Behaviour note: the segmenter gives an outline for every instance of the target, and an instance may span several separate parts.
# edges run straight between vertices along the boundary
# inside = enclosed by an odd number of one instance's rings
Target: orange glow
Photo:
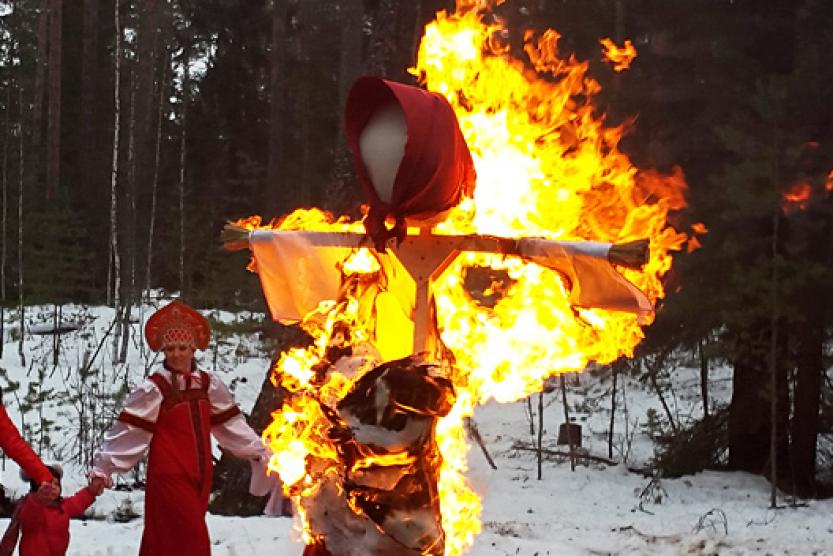
[[[600,43],[603,47],[603,59],[613,64],[614,71],[619,72],[629,69],[631,62],[637,57],[637,52],[631,41],[626,39],[623,46],[619,47],[609,38],[600,39]]]
[[[789,190],[782,196],[785,202],[785,210],[802,210],[806,209],[812,194],[812,186],[806,182],[797,182],[790,186]]]
[[[667,213],[685,207],[686,183],[679,169],[668,175],[637,169],[618,147],[624,128],[607,126],[593,104],[601,85],[587,74],[588,63],[558,55],[558,32],[526,33],[525,46],[528,62],[510,58],[492,37],[503,30],[499,23],[483,23],[477,12],[496,3],[483,0],[459,0],[456,14],[441,13],[425,29],[415,67],[410,70],[426,88],[444,95],[453,106],[475,162],[478,178],[474,197],[465,199],[431,230],[437,234],[489,234],[498,236],[618,242],[649,238],[651,258],[642,270],[620,269],[653,302],[665,295],[661,279],[671,266],[671,252],[691,245],[688,236],[667,225]],[[439,420],[436,428],[439,499],[447,556],[464,554],[480,529],[481,500],[466,481],[468,447],[464,423],[478,405],[492,399],[509,403],[541,390],[543,379],[554,374],[582,371],[591,360],[603,364],[631,354],[644,335],[636,314],[572,307],[559,273],[511,256],[464,252],[432,284],[440,337],[454,356],[452,376],[457,396],[450,414]],[[269,468],[279,473],[298,511],[306,543],[316,538],[299,503],[319,488],[321,476],[339,473],[337,447],[328,435],[331,424],[325,410],[346,394],[367,367],[350,376],[335,370],[322,382],[315,370],[324,358],[339,326],[348,326],[351,346],[373,345],[374,335],[366,293],[378,276],[378,261],[364,248],[342,268],[355,274],[357,286],[346,290],[343,300],[326,300],[301,324],[316,341],[310,348],[284,351],[274,368],[272,382],[290,393],[263,435],[275,454]],[[248,228],[364,232],[361,223],[335,218],[321,211],[302,209],[264,227],[257,216],[237,223]],[[481,305],[464,287],[466,272],[477,266],[506,272],[510,280],[493,306]],[[375,465],[411,465],[410,454],[396,453],[383,457],[370,455],[354,464],[354,469]],[[617,59],[618,47],[604,42],[616,70],[624,69],[636,53]],[[693,225],[696,234],[708,231],[701,223]],[[623,50],[634,49],[628,40]]]
[[[825,191],[833,191],[833,170],[831,170],[828,175],[825,184]]]

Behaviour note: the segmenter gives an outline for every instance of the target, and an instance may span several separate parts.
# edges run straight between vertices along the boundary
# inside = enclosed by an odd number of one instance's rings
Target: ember
[[[605,60],[612,63],[614,71],[619,72],[629,69],[631,63],[637,55],[637,51],[630,40],[625,40],[623,47],[618,47],[610,38],[601,39],[600,44],[604,47],[603,55]]]
[[[788,212],[795,209],[805,210],[812,195],[813,189],[809,183],[803,181],[792,184],[783,197],[785,204],[784,210]]]
[[[441,13],[426,29],[413,74],[452,106],[478,177],[475,190],[464,187],[455,207],[439,206],[433,219],[405,222],[388,202],[397,196],[397,183],[387,193],[377,190],[374,249],[369,249],[361,222],[335,221],[320,211],[298,211],[266,227],[253,220],[237,222],[251,250],[274,319],[299,323],[315,338],[315,346],[287,351],[276,364],[272,380],[289,394],[264,435],[275,453],[272,463],[297,507],[305,543],[328,547],[337,556],[386,552],[458,555],[464,553],[479,530],[480,500],[466,482],[468,444],[464,425],[477,405],[493,398],[506,403],[539,391],[546,376],[582,370],[591,360],[604,364],[631,353],[643,336],[641,326],[652,321],[651,303],[664,295],[661,279],[671,265],[670,251],[682,249],[689,238],[666,225],[667,214],[684,206],[685,183],[679,170],[670,175],[638,170],[617,147],[623,129],[606,127],[592,104],[600,85],[586,74],[588,64],[557,55],[558,33],[528,34],[525,46],[529,61],[514,60],[490,38],[504,31],[498,23],[484,23],[482,11],[492,3],[465,1],[454,14]],[[477,267],[502,278],[500,287],[488,288],[489,303],[466,290],[467,275]],[[394,130],[409,123],[386,107],[382,124]],[[398,178],[395,168],[367,171],[377,181]],[[395,223],[392,235],[378,228],[388,210]],[[639,269],[645,246],[631,241],[648,238],[651,258]],[[531,78],[529,63],[543,77]]]

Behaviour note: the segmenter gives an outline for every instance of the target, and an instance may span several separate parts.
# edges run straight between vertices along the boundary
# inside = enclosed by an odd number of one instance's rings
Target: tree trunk
[[[823,360],[824,340],[824,323],[823,312],[817,309],[819,301],[819,297],[806,308],[805,317],[796,336],[798,346],[797,351],[797,371],[791,427],[791,457],[795,482],[795,494],[804,497],[815,496],[816,449],[819,424],[820,399],[822,376],[825,371]]]
[[[286,113],[287,63],[287,0],[272,0],[272,30],[270,62],[270,112],[269,145],[267,176],[263,195],[265,212],[270,218],[288,210],[289,196],[285,190],[288,185],[285,175],[286,157],[284,139],[286,124],[284,114]]]
[[[41,143],[42,118],[44,99],[44,83],[46,79],[46,75],[48,56],[48,38],[50,7],[50,0],[41,0],[38,11],[36,64],[34,80],[33,113],[31,138],[36,161]]]
[[[705,352],[704,341],[700,338],[698,345],[698,349],[700,365],[700,387],[703,404],[704,419],[709,419],[709,387],[708,383],[709,377],[709,368],[708,359]]]
[[[53,340],[53,354],[52,361],[53,365],[52,372],[57,368],[59,362],[60,346],[60,335],[58,331],[61,319],[61,309],[58,303],[53,305],[53,325],[54,333],[52,338]]]
[[[658,381],[657,376],[663,366],[668,353],[666,351],[661,353],[657,354],[652,362],[648,364],[649,378],[652,385],[655,390],[668,419],[670,425],[675,435],[678,431],[678,427],[671,411],[666,401],[663,393]]]
[[[752,349],[748,346],[743,346],[735,356],[729,422],[729,468],[757,474],[763,473],[768,459],[770,416],[767,391],[767,369],[765,356],[760,349]]]
[[[10,128],[11,84],[8,83],[6,89],[5,118],[3,132],[2,186],[2,245],[0,245],[0,359],[2,359],[4,348],[6,285],[7,234],[7,224],[8,220],[7,213],[7,206],[8,197],[7,193],[8,163],[8,143],[11,137]]]
[[[777,374],[778,366],[778,328],[779,316],[778,293],[779,286],[778,269],[778,248],[780,215],[781,209],[779,200],[773,208],[773,231],[771,241],[771,304],[769,369],[770,381],[770,478],[771,485],[770,500],[770,507],[774,509],[777,505],[778,463],[778,436],[779,432],[778,413],[778,379]],[[775,153],[773,182],[776,188],[780,185],[778,156],[779,156],[777,133],[774,141],[776,145]]]
[[[110,304],[111,296],[111,275],[112,279],[112,300],[117,316],[120,304],[120,290],[121,284],[120,280],[121,264],[118,245],[117,193],[119,158],[119,146],[121,111],[120,89],[121,75],[121,59],[122,55],[121,42],[121,33],[119,9],[119,0],[114,0],[115,45],[114,60],[114,72],[115,76],[114,93],[114,120],[111,177],[110,230],[110,254],[108,268],[108,290],[107,300]]]
[[[770,334],[769,327],[760,323],[757,327],[753,326],[743,332],[734,332],[737,344],[734,357],[733,390],[729,413],[729,469],[759,474],[767,474],[771,461],[770,447],[771,439],[771,413]],[[777,405],[778,433],[776,440],[778,473],[781,478],[791,476],[787,468],[789,463],[787,430],[789,405],[786,367],[780,362],[784,359],[779,356],[776,371],[776,395],[780,398]],[[778,335],[781,339],[777,347],[780,355],[784,345],[783,337],[780,331]]]
[[[352,162],[346,140],[344,115],[348,93],[353,82],[362,74],[362,30],[364,10],[361,2],[347,0],[340,2],[341,24],[338,93],[339,126],[334,145],[333,175],[327,193],[328,208],[337,214],[347,211],[347,201],[351,196],[347,189],[354,181]]]
[[[371,75],[386,76],[393,48],[393,35],[396,28],[397,12],[399,5],[399,0],[380,0],[372,21],[372,29],[369,40],[368,54],[366,60],[366,73]]]
[[[47,183],[46,191],[48,200],[54,199],[58,191],[61,177],[60,173],[61,145],[61,119],[62,39],[62,0],[51,0],[49,18],[49,84],[48,107]]]
[[[17,126],[19,155],[18,191],[18,300],[20,331],[20,336],[18,344],[18,353],[21,365],[25,368],[26,362],[23,346],[25,337],[24,274],[23,244],[24,238],[23,218],[24,198],[24,174],[25,170],[23,120],[23,91],[21,86],[18,90],[18,103],[19,117]]]
[[[138,57],[138,70],[133,91],[135,95],[135,119],[133,169],[139,189],[150,183],[152,172],[154,105],[154,98],[160,15],[161,2],[157,0],[145,0],[139,4]]]
[[[179,237],[179,277],[180,295],[186,298],[185,265],[185,190],[187,147],[187,114],[190,98],[190,65],[191,53],[190,34],[186,39],[183,55],[184,74],[183,81],[180,147],[178,193]]]
[[[127,278],[127,283],[122,301],[124,307],[123,318],[117,326],[114,341],[114,346],[122,345],[117,351],[117,362],[122,363],[126,361],[128,342],[130,331],[129,315],[135,292],[136,230],[136,140],[136,73],[133,66],[129,71],[129,103],[127,159],[128,176],[125,196],[126,214],[123,213],[123,221],[126,221],[125,232],[126,236]]]
[[[128,308],[125,313],[125,321],[122,330],[122,345],[120,361],[126,360],[129,335],[132,329],[129,322],[130,306],[138,300],[136,272],[138,254],[137,227],[137,200],[152,180],[154,157],[154,124],[156,117],[154,107],[155,80],[161,3],[157,0],[146,0],[138,4],[139,16],[138,41],[138,66],[131,81],[130,131],[129,160],[130,175],[128,196],[129,204],[127,247],[129,260],[129,282],[127,288],[125,303]]]
[[[311,155],[312,151],[310,101],[311,75],[310,62],[305,46],[305,40],[310,40],[307,33],[297,32],[290,42],[292,55],[297,66],[297,78],[293,83],[293,90],[287,92],[292,100],[293,125],[298,131],[297,143],[300,149],[298,164],[299,169],[297,181],[298,185],[295,198],[290,198],[289,202],[290,206],[310,206],[314,197],[310,175],[312,159]],[[302,23],[310,21],[316,16],[309,11],[315,7],[309,2],[299,2],[298,11],[298,17]]]
[[[161,72],[156,123],[156,139],[153,177],[151,187],[151,203],[149,216],[147,252],[145,275],[145,283],[146,299],[150,301],[150,293],[152,285],[151,274],[152,270],[153,248],[157,207],[157,197],[161,156],[162,132],[162,122],[166,104],[167,70],[170,63],[169,53],[166,48],[163,58]]]
[[[91,182],[95,174],[91,169],[95,161],[94,153],[97,142],[93,123],[95,118],[96,102],[96,85],[98,77],[98,33],[99,23],[98,0],[84,0],[83,11],[81,90],[81,171],[82,181],[85,186]],[[86,191],[92,191],[91,187]]]

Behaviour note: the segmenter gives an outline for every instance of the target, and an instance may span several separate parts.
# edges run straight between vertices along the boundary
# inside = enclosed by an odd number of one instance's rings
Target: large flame
[[[551,239],[620,242],[649,237],[651,259],[641,271],[622,270],[653,302],[664,295],[661,279],[671,266],[670,252],[682,248],[688,238],[667,225],[668,212],[684,207],[685,184],[680,171],[667,175],[638,170],[618,147],[624,128],[607,126],[593,103],[601,85],[587,74],[588,63],[558,55],[558,33],[551,30],[525,36],[526,60],[514,59],[501,23],[484,22],[483,10],[495,2],[471,1],[459,2],[456,14],[441,13],[426,27],[415,67],[411,70],[427,88],[445,96],[454,107],[479,175],[474,198],[465,200],[432,230],[439,234],[489,234],[508,237],[537,236]],[[467,450],[464,422],[476,406],[492,398],[502,402],[513,401],[540,390],[543,380],[551,374],[581,371],[589,362],[608,363],[623,355],[629,356],[644,335],[635,314],[570,307],[565,285],[557,273],[517,258],[466,252],[436,280],[433,288],[441,339],[453,354],[456,401],[450,414],[438,422],[436,436],[442,459],[439,471],[439,500],[447,555],[463,554],[479,531],[480,499],[466,484]],[[337,473],[337,449],[328,437],[327,400],[337,400],[349,390],[352,380],[336,372],[321,385],[314,369],[323,359],[338,323],[349,327],[353,345],[373,341],[369,317],[360,300],[378,275],[378,262],[363,249],[344,266],[344,274],[353,276],[353,295],[340,302],[326,301],[302,323],[317,341],[311,348],[287,350],[275,366],[274,383],[292,394],[264,435],[276,454],[271,466],[281,475],[288,493],[297,501],[314,491],[322,474]],[[319,211],[297,211],[272,227],[313,230],[356,231],[356,224],[343,219],[334,222]],[[495,304],[481,304],[464,288],[465,276],[475,267],[492,268],[504,281],[493,289]],[[301,513],[306,542],[316,537]],[[240,222],[250,228],[261,227],[259,222]]]

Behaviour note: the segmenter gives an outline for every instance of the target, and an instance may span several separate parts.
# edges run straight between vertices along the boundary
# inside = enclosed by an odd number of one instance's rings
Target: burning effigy
[[[307,553],[346,556],[373,554],[464,554],[480,529],[480,499],[466,481],[468,444],[465,423],[477,406],[491,399],[508,403],[540,390],[548,375],[580,371],[591,361],[603,364],[632,353],[653,317],[653,302],[664,295],[661,279],[671,266],[671,252],[682,248],[689,237],[667,225],[667,214],[684,206],[685,184],[679,171],[668,175],[637,169],[617,146],[624,129],[606,126],[592,103],[601,86],[587,74],[588,64],[558,55],[558,34],[551,30],[525,36],[526,60],[514,59],[499,37],[505,32],[498,19],[486,17],[488,2],[459,2],[456,14],[441,13],[426,28],[413,72],[422,88],[365,76],[353,86],[346,108],[346,133],[367,205],[362,221],[338,218],[316,209],[302,209],[264,225],[258,216],[238,221],[226,229],[226,246],[250,249],[271,315],[276,321],[300,324],[314,339],[313,346],[284,351],[271,373],[273,384],[288,393],[263,436],[274,452],[270,468],[280,474],[287,495],[292,499]],[[617,51],[616,66],[623,69],[636,53]]]

